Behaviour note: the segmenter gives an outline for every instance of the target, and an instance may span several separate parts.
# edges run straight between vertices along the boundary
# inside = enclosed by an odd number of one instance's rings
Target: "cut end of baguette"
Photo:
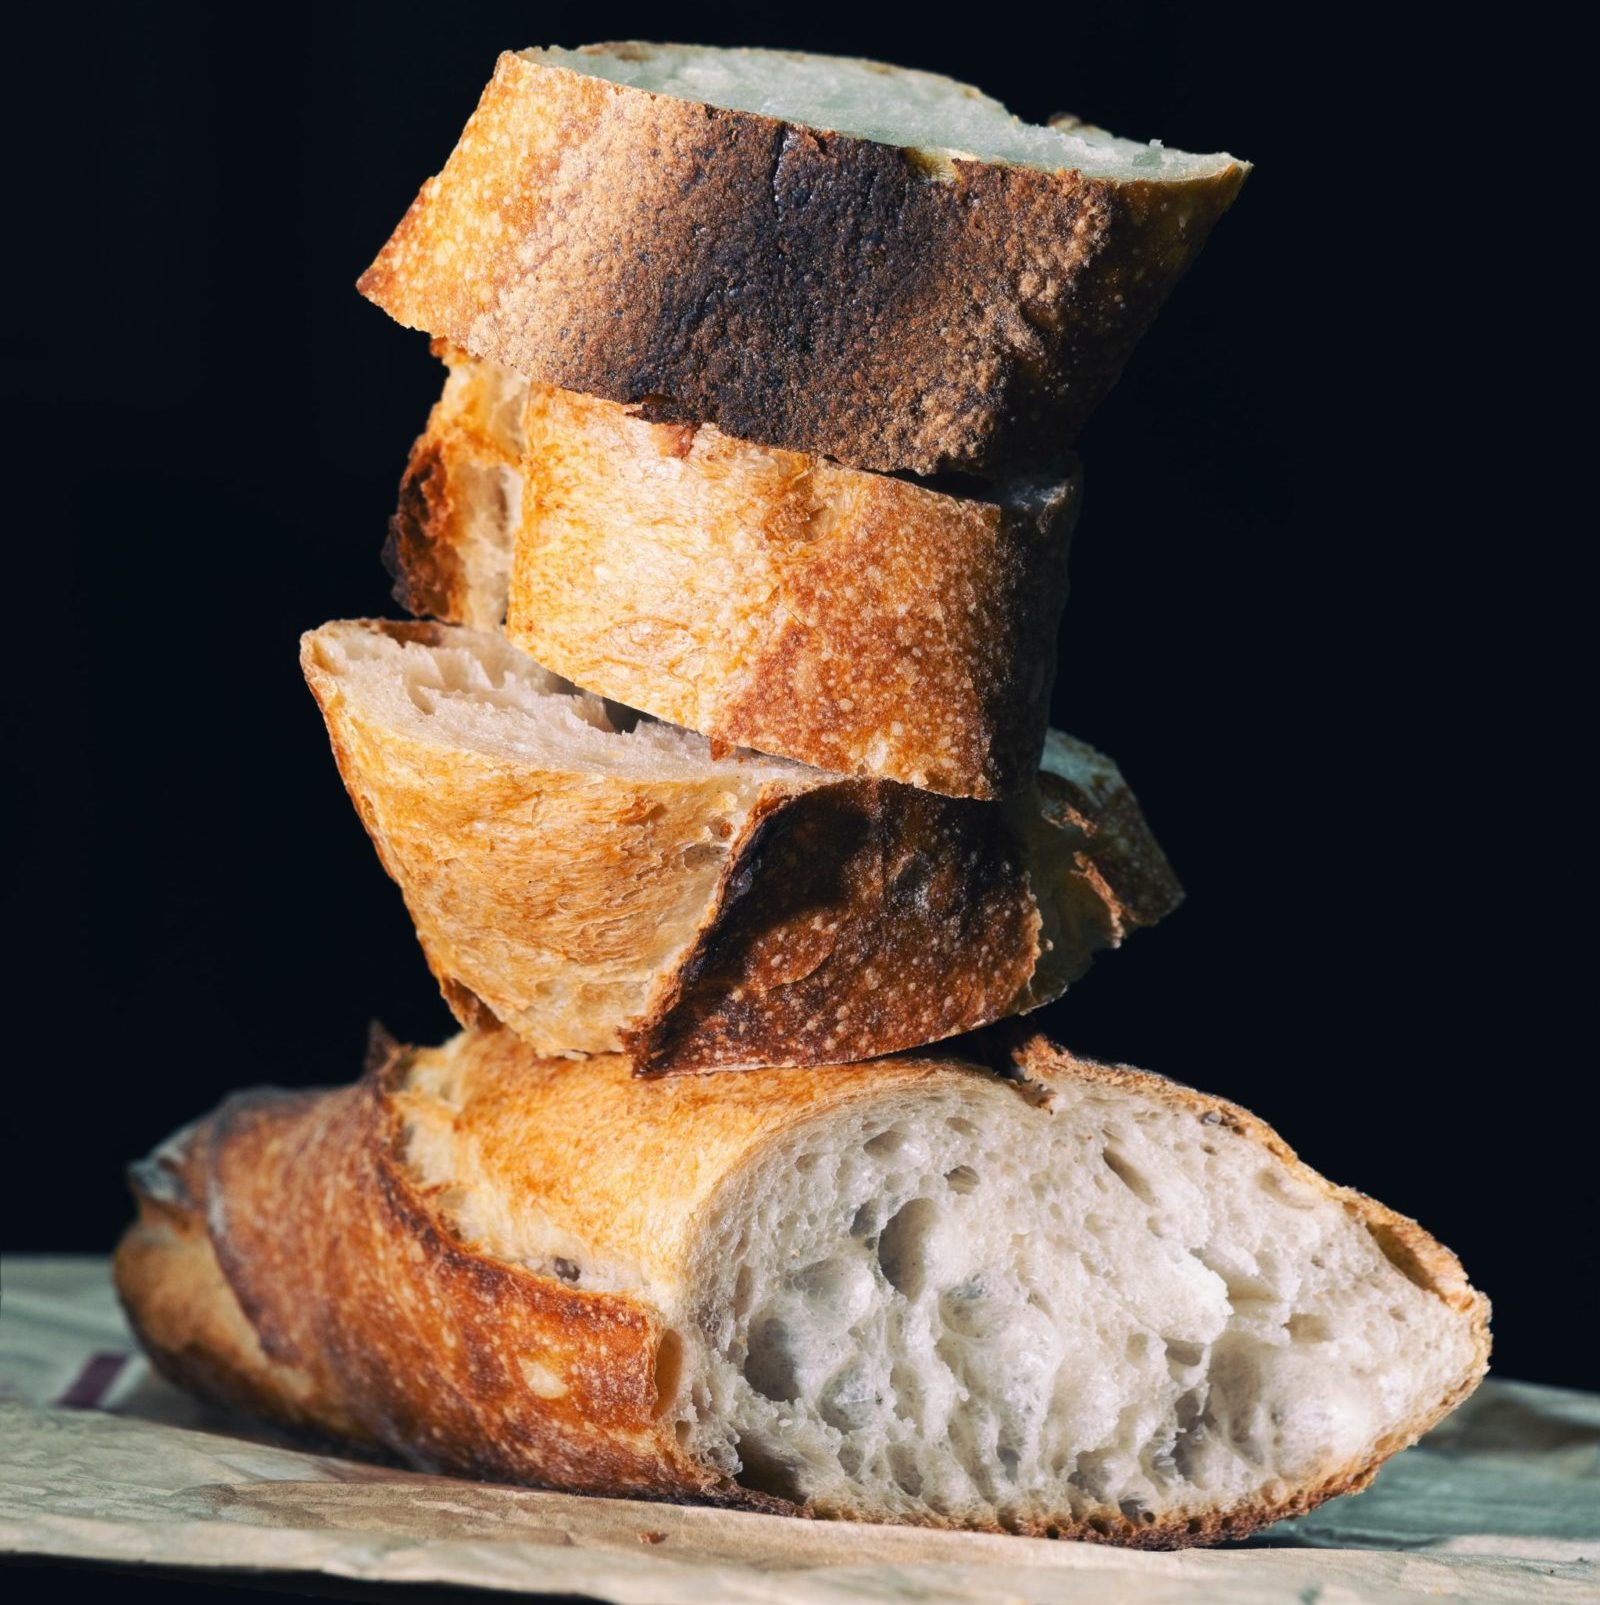
[[[1409,1442],[1475,1385],[1486,1364],[1485,1305],[1466,1288],[1453,1257],[1430,1242],[1416,1259],[1392,1254],[1387,1213],[1314,1177],[1253,1120],[1145,1077],[1080,1066],[1055,1054],[1038,1083],[1038,1103],[981,1078],[932,1082],[913,1097],[861,1107],[826,1130],[797,1133],[766,1155],[706,1236],[698,1307],[705,1371],[694,1407],[716,1426],[707,1443],[742,1483],[821,1512],[1169,1543],[1234,1534],[1365,1483],[1380,1460]]]
[[[349,702],[361,718],[394,731],[398,736],[486,758],[563,772],[631,779],[696,778],[723,771],[742,786],[801,770],[799,765],[740,751],[714,757],[707,739],[581,690],[541,666],[498,633],[419,622],[360,620],[333,622],[302,637],[302,664],[318,695],[336,695]]]
[[[1064,119],[1047,126],[1028,125],[979,89],[939,74],[861,59],[757,48],[709,48],[635,42],[569,48],[553,47],[521,51],[522,58],[537,66],[570,71],[662,95],[946,158],[929,169],[937,177],[958,157],[1107,179],[1167,181],[1209,177],[1243,165],[1228,154],[1195,155],[1166,147],[1158,139],[1143,143],[1117,137],[1088,125]]]
[[[1488,1308],[1452,1255],[1414,1223],[1314,1173],[1247,1111],[1143,1072],[1078,1060],[1038,1037],[1018,1048],[1007,1081],[950,1057],[917,1057],[832,1072],[776,1071],[756,1082],[678,1084],[681,1108],[659,1108],[612,1063],[592,1065],[595,1108],[621,1113],[641,1152],[668,1127],[703,1129],[717,1181],[696,1180],[671,1208],[646,1197],[616,1215],[560,1196],[505,1139],[506,1111],[524,1105],[563,1128],[576,1083],[511,1081],[515,1066],[489,1042],[463,1037],[407,1069],[408,1159],[424,1188],[449,1196],[453,1228],[485,1250],[584,1286],[644,1299],[665,1313],[675,1363],[657,1406],[681,1446],[736,1487],[820,1514],[1172,1546],[1234,1537],[1365,1485],[1381,1461],[1411,1442],[1476,1387],[1487,1366]]]

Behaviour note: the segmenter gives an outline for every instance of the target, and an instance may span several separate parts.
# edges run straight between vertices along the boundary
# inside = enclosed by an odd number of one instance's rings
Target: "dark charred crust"
[[[457,546],[451,532],[447,456],[440,443],[425,435],[415,443],[400,484],[396,510],[388,522],[388,532],[381,556],[393,583],[394,600],[411,614],[454,621],[457,614],[457,598],[465,581],[460,569]]]
[[[1034,970],[1039,920],[1017,842],[1000,812],[983,803],[937,797],[889,782],[862,780],[762,800],[724,873],[717,914],[680,972],[676,990],[627,1044],[643,1072],[845,1062],[945,1038],[1001,1016],[1011,1008]]]
[[[738,438],[818,453],[871,470],[983,473],[1055,457],[1115,381],[1127,355],[1242,183],[1242,168],[1183,183],[1117,182],[956,159],[934,171],[912,151],[723,110],[603,85],[505,55],[442,176],[422,194],[358,287],[395,316],[546,382],[628,403],[662,422],[711,422]],[[475,262],[470,286],[434,262],[431,242],[448,233]],[[570,177],[557,158],[576,147],[592,152]]]

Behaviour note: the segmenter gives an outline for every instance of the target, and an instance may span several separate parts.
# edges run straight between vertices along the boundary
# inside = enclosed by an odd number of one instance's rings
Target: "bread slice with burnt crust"
[[[141,1213],[116,1255],[117,1285],[142,1342],[165,1375],[204,1396],[438,1470],[573,1490],[1172,1548],[1237,1536],[1355,1488],[1473,1390],[1486,1367],[1488,1308],[1453,1256],[1413,1222],[1318,1176],[1246,1111],[1140,1071],[1081,1061],[1035,1038],[997,1075],[954,1053],[908,1055],[865,1066],[640,1082],[617,1057],[579,1066],[541,1059],[507,1032],[494,1030],[415,1054],[385,1045],[366,1080],[342,1091],[239,1094],[133,1172]]]
[[[1026,787],[1037,769],[1047,727],[1057,631],[1067,589],[1067,547],[1080,496],[1076,465],[955,493],[730,438],[713,427],[651,423],[618,404],[523,380],[512,371],[436,342],[451,374],[408,463],[386,553],[400,602],[413,611],[484,628],[505,619],[509,638],[547,667],[588,689],[710,737],[840,773],[880,776],[949,795],[999,798]]]
[[[989,473],[1056,457],[1116,379],[1130,351],[1241,186],[1248,164],[1114,138],[1084,125],[1027,126],[979,91],[938,75],[831,56],[632,43],[504,54],[444,171],[428,182],[358,287],[398,320],[549,384],[640,406],[658,420],[713,424],[730,436],[884,471]]]
[[[1182,895],[1128,788],[1109,759],[1053,731],[1034,786],[1002,804],[943,797],[888,781],[842,777],[741,751],[716,758],[704,739],[577,692],[498,636],[433,623],[333,623],[304,637],[301,664],[323,712],[344,781],[385,867],[401,888],[433,971],[463,1024],[498,1018],[543,1053],[627,1052],[643,1071],[848,1062],[951,1036],[1054,999],[1087,968],[1092,954],[1168,913]]]

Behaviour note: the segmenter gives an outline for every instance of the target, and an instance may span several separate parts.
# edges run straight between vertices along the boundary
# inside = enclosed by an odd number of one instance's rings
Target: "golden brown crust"
[[[508,636],[542,664],[587,689],[728,744],[785,756],[835,773],[877,775],[951,795],[998,798],[1024,787],[1037,766],[1047,722],[1057,630],[1066,595],[1068,543],[1079,500],[1075,464],[1043,480],[1014,481],[991,496],[945,494],[904,479],[843,468],[822,458],[734,441],[710,426],[652,424],[613,402],[523,382],[518,456],[482,424],[485,391],[506,391],[508,372],[435,341],[452,374],[409,461],[386,555],[407,609],[464,624],[498,624],[502,596],[473,590],[462,552],[497,535],[501,506],[480,491],[486,468],[517,476],[521,520],[510,530]]]
[[[392,1096],[398,1060],[352,1087],[311,1097],[252,1092],[228,1100],[203,1129],[201,1195],[183,1224],[189,1243],[204,1233],[220,1276],[194,1271],[186,1287],[184,1322],[151,1314],[171,1293],[167,1270],[152,1254],[149,1220],[165,1206],[141,1196],[142,1222],[128,1236],[116,1262],[119,1290],[158,1363],[173,1380],[219,1402],[259,1410],[289,1425],[314,1424],[428,1469],[646,1497],[686,1496],[762,1503],[685,1456],[657,1406],[665,1327],[659,1312],[629,1295],[588,1292],[489,1258],[460,1243],[404,1165],[400,1111]],[[225,1311],[230,1297],[268,1364],[238,1365],[236,1344],[217,1345],[215,1366],[207,1333],[233,1323]],[[291,1373],[306,1379],[291,1395],[281,1384]]]
[[[206,1229],[205,1210],[208,1193],[203,1157],[210,1131],[204,1126],[168,1143],[167,1151],[131,1169],[130,1176],[139,1205],[139,1219],[124,1235],[114,1258],[114,1279],[135,1335],[162,1375],[193,1394],[229,1408],[266,1417],[299,1431],[336,1436],[370,1450],[380,1446],[340,1397],[320,1390],[308,1372],[268,1357],[223,1274]]]
[[[953,158],[933,164],[918,152],[649,93],[505,53],[442,173],[428,182],[358,287],[395,318],[547,383],[641,406],[660,421],[711,422],[729,435],[880,470],[991,472],[1009,464],[1050,459],[1076,433],[1244,180],[1242,164],[1181,182],[1117,181]]]
[[[117,1286],[144,1345],[167,1376],[202,1396],[439,1470],[601,1494],[696,1499],[790,1512],[795,1507],[733,1483],[686,1452],[661,1407],[671,1379],[670,1322],[647,1289],[675,1286],[709,1197],[780,1137],[858,1102],[985,1071],[947,1053],[818,1071],[776,1069],[763,1076],[639,1081],[617,1057],[580,1066],[540,1060],[505,1032],[494,1030],[416,1057],[458,1084],[447,1113],[476,1154],[475,1181],[522,1217],[553,1218],[604,1256],[641,1268],[640,1292],[592,1292],[512,1264],[461,1238],[442,1192],[421,1187],[405,1158],[407,1121],[425,1119],[423,1097],[408,1085],[409,1055],[394,1049],[356,1087],[322,1094],[245,1094],[175,1144],[179,1156],[135,1169],[141,1214],[117,1253]],[[1418,1437],[1472,1391],[1487,1365],[1489,1310],[1451,1253],[1412,1222],[1306,1168],[1269,1127],[1244,1110],[1145,1072],[1080,1060],[1038,1037],[1018,1042],[1011,1072],[1019,1094],[1043,1113],[1056,1089],[1088,1081],[1126,1089],[1262,1146],[1319,1195],[1336,1200],[1379,1241],[1404,1244],[1400,1269],[1462,1316],[1472,1359],[1441,1397],[1388,1431],[1366,1455],[1305,1485],[1282,1484],[1229,1508],[1177,1513],[1148,1524],[1108,1510],[1084,1520],[1044,1515],[1000,1522],[921,1514],[924,1524],[1166,1548],[1235,1538],[1367,1484],[1382,1461]],[[883,1510],[829,1504],[806,1513],[882,1521]],[[658,1159],[692,1142],[695,1164],[663,1167]]]
[[[889,782],[841,781],[759,804],[730,863],[716,908],[649,1019],[622,1033],[641,1071],[754,1068],[776,1061],[795,1065],[844,1063],[944,1039],[1008,1014],[1025,995],[1040,956],[1041,920],[1019,841],[989,804],[944,798]]]
[[[702,777],[632,779],[571,772],[430,742],[365,715],[321,660],[315,632],[301,656],[348,790],[388,872],[401,888],[431,967],[462,1024],[481,1024],[486,1010],[544,1053],[628,1051],[651,1072],[849,1062],[940,1040],[1053,999],[1086,970],[1092,955],[1169,912],[1181,895],[1110,761],[1058,736],[1057,750],[1089,755],[1110,777],[1076,814],[1029,792],[1000,805],[948,798],[877,780],[845,780],[808,769],[738,787],[736,771],[707,767]],[[403,639],[438,639],[446,626],[364,625]],[[1162,896],[1151,895],[1150,864],[1163,868]],[[1123,867],[1141,866],[1124,889]]]

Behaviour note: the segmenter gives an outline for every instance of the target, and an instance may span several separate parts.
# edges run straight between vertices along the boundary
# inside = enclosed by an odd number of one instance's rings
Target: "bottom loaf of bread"
[[[201,1396],[429,1469],[597,1494],[706,1501],[766,1510],[1175,1547],[1238,1535],[1356,1488],[1470,1392],[1487,1365],[1488,1309],[1451,1254],[1412,1222],[1309,1171],[1270,1129],[1242,1110],[1154,1075],[1077,1059],[1035,1037],[981,1064],[948,1050],[849,1067],[639,1081],[621,1058],[542,1061],[508,1032],[491,1029],[421,1052],[380,1041],[362,1081],[334,1092],[245,1092],[172,1139],[132,1173],[141,1213],[117,1251],[116,1282],[140,1338],[160,1371]]]

